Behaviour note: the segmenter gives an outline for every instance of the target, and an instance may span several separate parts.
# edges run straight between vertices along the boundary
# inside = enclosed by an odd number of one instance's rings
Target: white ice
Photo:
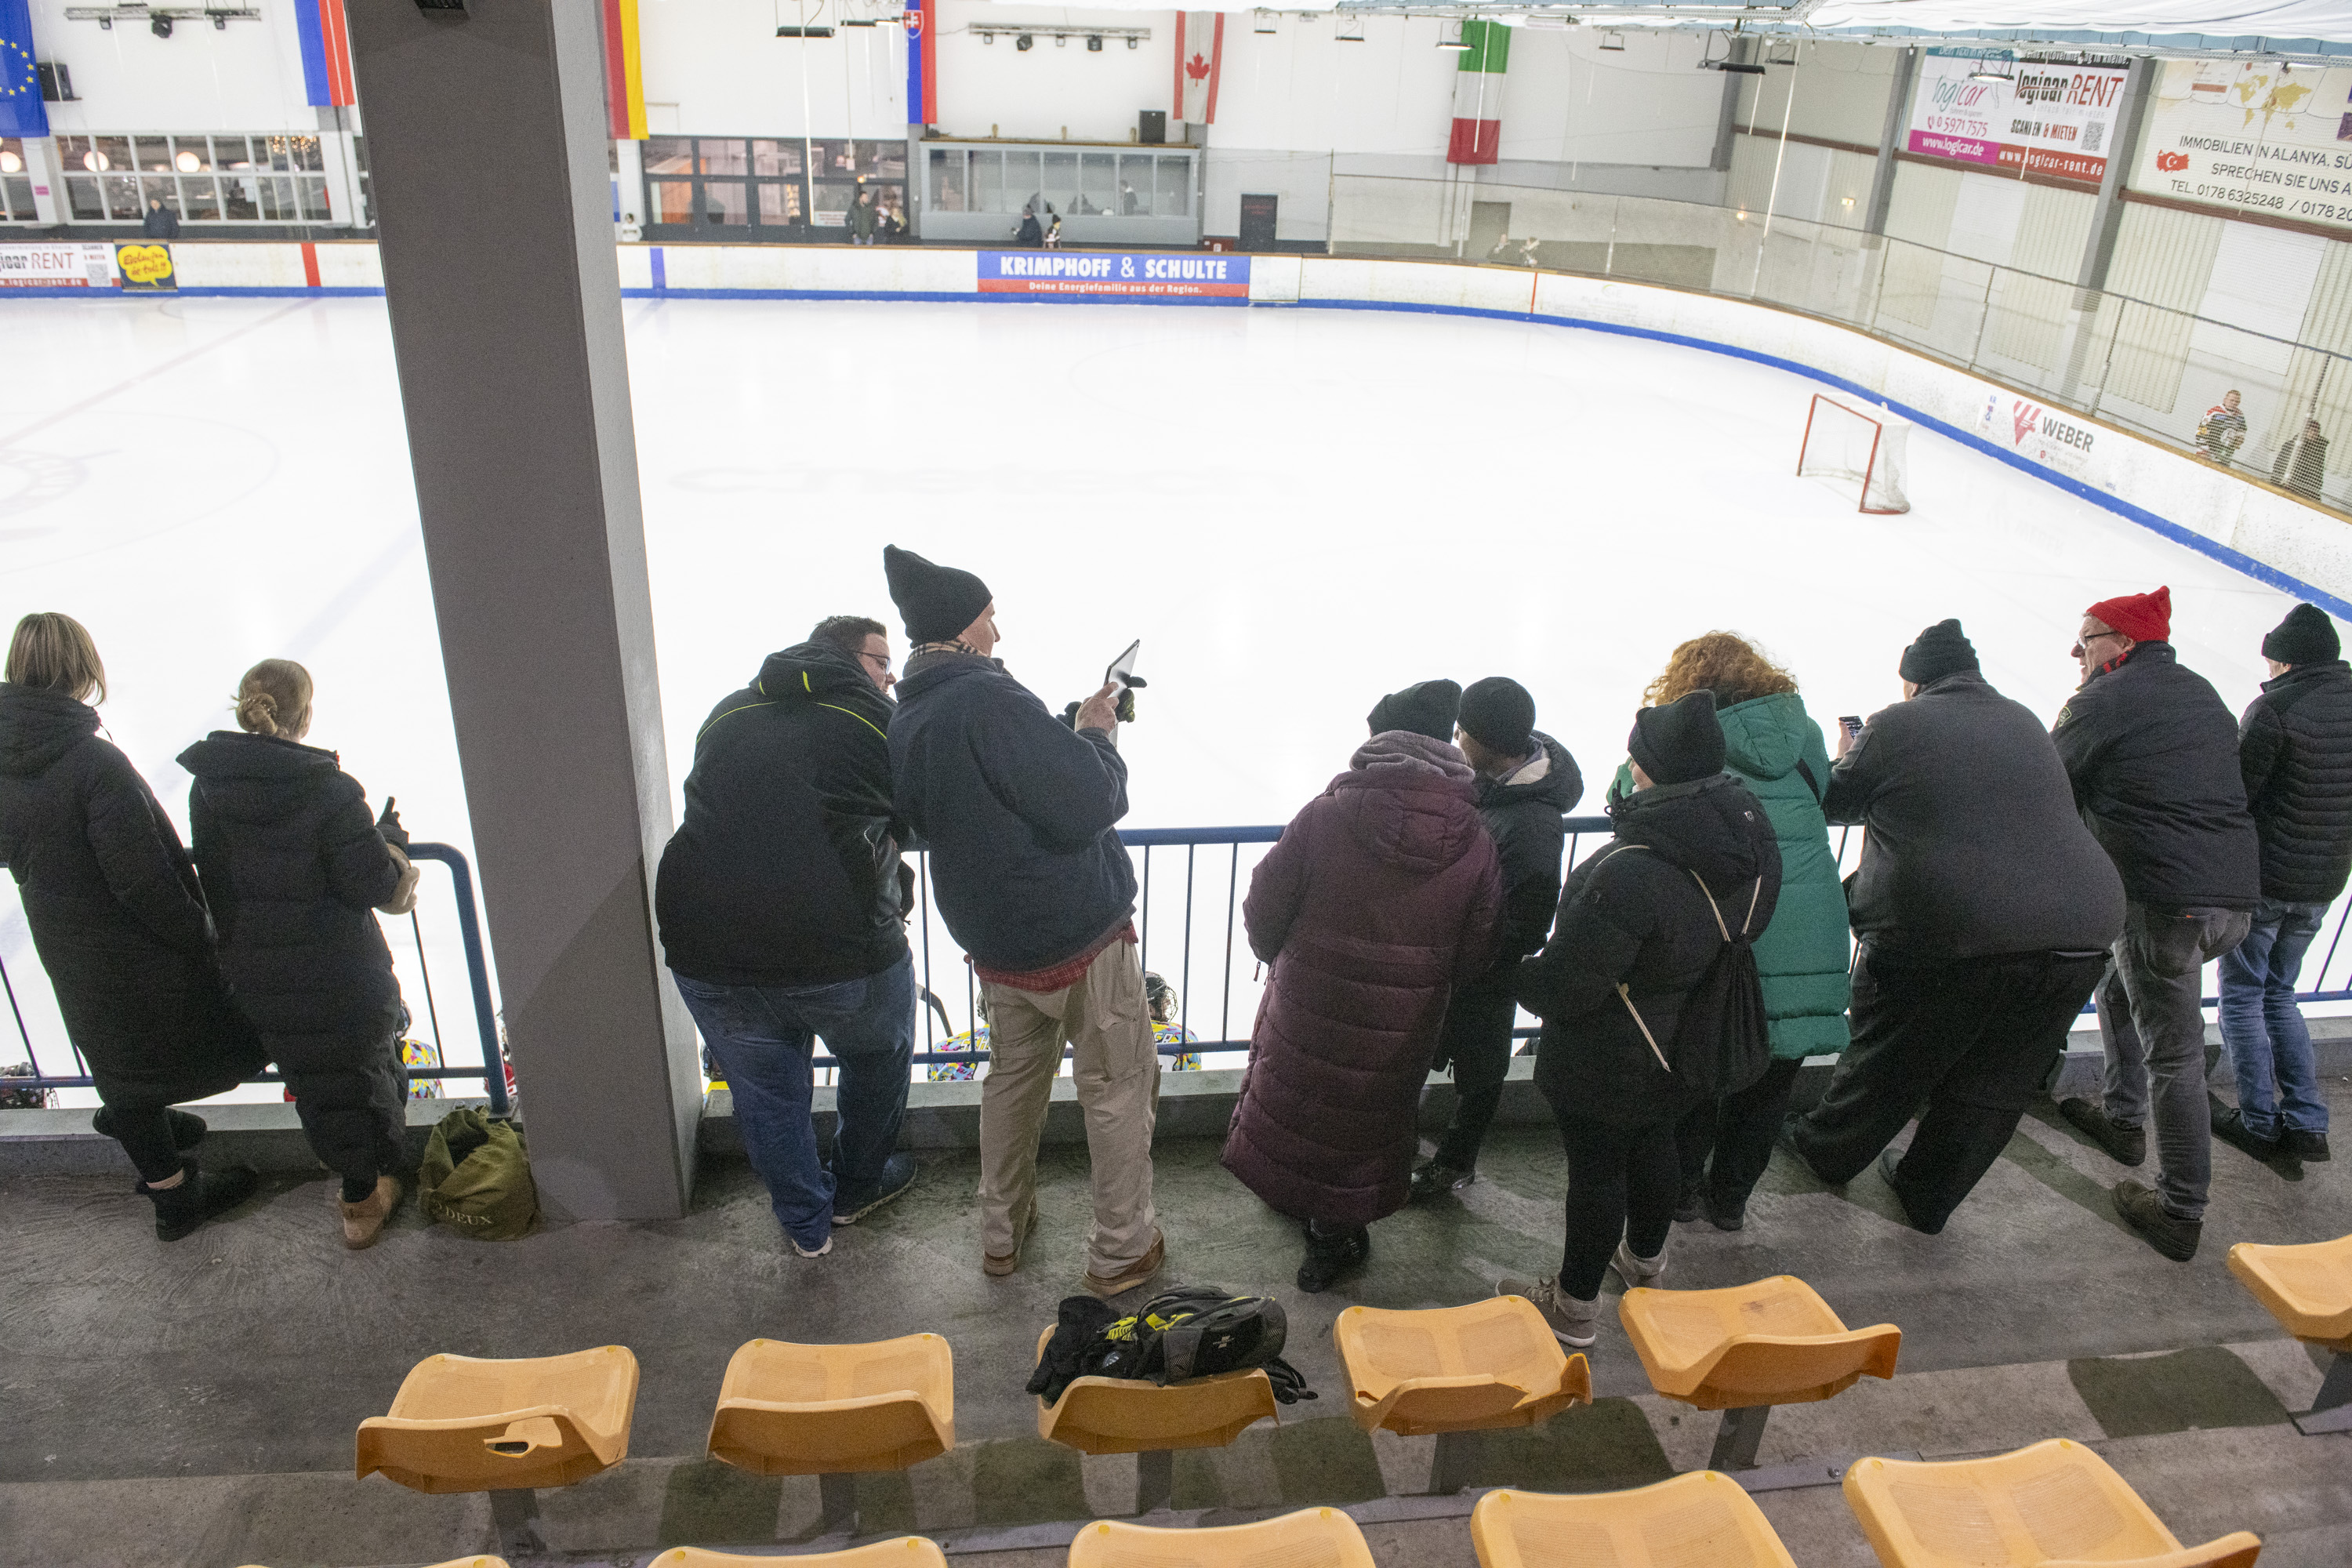
[[[1123,732],[1136,826],[1281,823],[1343,766],[1381,693],[1427,677],[1516,676],[1582,765],[1595,812],[1642,691],[1678,640],[1716,626],[1747,633],[1790,668],[1823,727],[1898,699],[1896,657],[1924,624],[1958,616],[1999,688],[2052,717],[2076,680],[2067,648],[2087,603],[2168,583],[2179,654],[2239,710],[2265,674],[2257,645],[2291,597],[1924,428],[1911,438],[1907,516],[1862,517],[1851,494],[1793,474],[1811,381],[1698,350],[1557,327],[1381,312],[1110,306],[633,300],[625,305],[670,771],[681,782],[709,707],[827,613],[869,613],[895,627],[878,559],[886,541],[980,573],[995,592],[1007,663],[1054,708],[1091,689],[1112,654],[1141,637],[1142,718]],[[0,301],[15,375],[0,399],[0,620],[55,607],[90,625],[112,678],[107,725],[185,827],[182,747],[223,722],[237,674],[262,656],[299,658],[319,681],[317,741],[425,837],[470,847],[382,300]],[[0,894],[0,955],[13,978],[35,968],[21,914]],[[439,1010],[454,1038],[464,1035],[461,969],[433,947]]]

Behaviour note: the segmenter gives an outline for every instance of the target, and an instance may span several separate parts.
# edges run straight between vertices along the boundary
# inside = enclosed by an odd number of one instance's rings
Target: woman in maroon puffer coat
[[[1417,1143],[1419,1102],[1451,992],[1487,964],[1502,893],[1496,854],[1475,808],[1475,775],[1451,743],[1452,713],[1436,701],[1399,708],[1399,700],[1452,683],[1426,683],[1374,710],[1376,731],[1327,790],[1303,808],[1255,872],[1243,913],[1252,950],[1272,965],[1223,1163],[1276,1211],[1307,1222],[1307,1256],[1297,1275],[1299,1289],[1318,1292],[1370,1255],[1369,1223],[1405,1206]],[[1382,728],[1383,719],[1416,724],[1416,729]]]

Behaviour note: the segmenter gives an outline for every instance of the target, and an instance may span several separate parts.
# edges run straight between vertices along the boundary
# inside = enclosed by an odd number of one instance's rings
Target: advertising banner
[[[116,244],[114,250],[121,289],[126,292],[177,291],[177,278],[169,245],[157,242]]]
[[[2165,62],[2129,184],[2133,190],[2242,213],[2266,215],[2335,227],[2352,227],[2352,69],[2294,66],[2279,61],[2176,60]]]
[[[2096,427],[2066,413],[2011,394],[1991,394],[1979,420],[1979,434],[2035,462],[2077,479],[2085,478],[2098,431]]]
[[[1985,171],[2046,177],[2095,186],[2104,177],[2127,73],[2125,68],[1989,59],[1974,53],[1932,50],[1921,58],[1906,144],[1911,153],[1985,166]]]
[[[1132,253],[1026,250],[979,252],[978,291],[1092,297],[1228,298],[1244,303],[1249,294],[1250,258],[1239,255],[1183,253]]]
[[[111,289],[113,280],[110,247],[104,244],[49,242],[42,243],[0,243],[0,288],[27,288]]]

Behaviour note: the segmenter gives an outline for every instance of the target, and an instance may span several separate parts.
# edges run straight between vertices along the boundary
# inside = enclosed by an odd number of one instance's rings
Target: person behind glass
[[[1014,244],[1028,247],[1037,247],[1043,241],[1044,232],[1033,206],[1024,205],[1015,237]]]
[[[1304,1223],[1306,1252],[1295,1279],[1299,1290],[1317,1293],[1363,1265],[1370,1253],[1369,1226],[1406,1205],[1417,1150],[1420,1103],[1451,994],[1489,970],[1504,887],[1496,852],[1477,808],[1477,778],[1452,744],[1462,689],[1444,679],[1423,682],[1382,699],[1369,714],[1370,738],[1352,753],[1349,768],[1299,811],[1254,871],[1242,913],[1251,950],[1270,967],[1222,1163],[1274,1210]]]
[[[2318,1091],[2311,1037],[2294,996],[2302,963],[2328,909],[2352,877],[2352,680],[2333,621],[2314,605],[2298,604],[2260,645],[2272,676],[2241,719],[2239,751],[2241,769],[2260,847],[2261,896],[2245,939],[2220,962],[2220,1026],[2238,1087],[2237,1107],[2211,1107],[2212,1131],[2258,1159],[2328,1160],[2328,1106]]]
[[[861,246],[874,245],[878,216],[872,191],[860,186],[848,215],[848,224],[852,244]]]
[[[1750,910],[1750,930],[1770,923],[1782,874],[1778,843],[1764,807],[1743,782],[1723,771],[1727,748],[1710,690],[1697,689],[1667,706],[1641,709],[1629,739],[1631,794],[1612,791],[1612,841],[1568,875],[1549,942],[1517,967],[1518,1002],[1543,1020],[1534,1080],[1558,1120],[1569,1162],[1565,1234],[1560,1271],[1541,1280],[1502,1279],[1496,1293],[1528,1299],[1564,1343],[1580,1348],[1594,1342],[1602,1278],[1612,1268],[1628,1289],[1653,1285],[1661,1278],[1681,1179],[1675,1128],[1701,1097],[1673,1073],[1662,1051],[1675,1037],[1686,1000],[1726,948],[1719,913]]]
[[[2164,1257],[2188,1262],[2197,1252],[2210,1188],[2211,1128],[2201,1005],[2201,966],[2236,947],[2247,933],[2262,893],[2259,840],[2246,802],[2237,726],[2210,684],[2179,663],[2168,637],[2170,597],[2162,586],[2150,594],[2121,595],[2089,606],[2074,647],[2083,683],[2057,715],[2052,735],[2082,815],[2121,875],[2127,900],[2124,930],[2096,994],[2106,1069],[2101,1100],[2062,1100],[2060,1113],[2121,1164],[2136,1167],[2147,1158],[2146,1121],[2154,1120],[2158,1163],[2155,1188],[2121,1180],[2111,1194],[2118,1215]]]
[[[767,656],[752,682],[719,701],[697,735],[682,823],[661,855],[655,907],[667,966],[709,1049],[713,1074],[729,1084],[747,1153],[797,1255],[814,1258],[831,1250],[833,1227],[854,1223],[906,1191],[917,1173],[912,1155],[896,1152],[910,1079],[917,988],[905,926],[912,909],[912,875],[899,855],[907,832],[895,819],[887,734],[895,712],[887,631],[877,620],[838,615],[819,622],[803,643]],[[838,1064],[837,1124],[830,1169],[822,1159],[812,1119],[814,1042],[821,1037]]]
[[[2282,444],[2276,452],[2271,474],[2273,482],[2311,500],[2319,500],[2325,479],[2328,445],[2317,419],[2306,419],[2298,437]]]
[[[1769,1163],[1799,1070],[1808,1057],[1836,1057],[1847,1047],[1850,952],[1846,901],[1820,799],[1832,770],[1820,728],[1808,715],[1794,679],[1735,634],[1717,631],[1680,644],[1643,695],[1651,707],[1667,706],[1695,689],[1712,689],[1726,744],[1726,771],[1743,781],[1764,805],[1779,844],[1782,875],[1779,905],[1752,944],[1766,1009],[1771,1061],[1763,1076],[1745,1089],[1696,1105],[1676,1130],[1683,1181],[1675,1218],[1685,1223],[1705,1217],[1721,1231],[1742,1229],[1747,1201]],[[1621,769],[1613,793],[1629,794],[1631,778]]]
[[[1874,715],[1854,738],[1843,732],[1823,808],[1830,820],[1867,829],[1849,896],[1856,937],[1851,1044],[1816,1108],[1788,1123],[1787,1144],[1822,1180],[1843,1185],[1875,1161],[1914,1228],[1937,1234],[2007,1147],[2028,1105],[2039,1096],[2107,962],[2105,948],[2124,927],[2124,884],[2077,813],[2064,769],[2038,717],[1989,685],[1957,619],[1923,629],[1898,661],[1904,700]],[[1919,1127],[1899,1162],[1888,1146],[1916,1114]]]
[[[2248,423],[2241,406],[2241,393],[2234,388],[2225,393],[2222,402],[2208,410],[2194,435],[2194,443],[2209,459],[2222,467],[2229,467],[2248,433]]]
[[[1574,760],[1559,742],[1535,729],[1536,708],[1530,693],[1508,678],[1490,677],[1473,683],[1463,694],[1454,740],[1476,777],[1478,812],[1496,847],[1504,885],[1495,956],[1486,971],[1456,987],[1449,1001],[1432,1067],[1452,1067],[1456,1092],[1454,1110],[1433,1157],[1412,1174],[1412,1197],[1423,1202],[1475,1181],[1475,1159],[1499,1105],[1510,1059],[1517,1016],[1516,976],[1519,960],[1542,947],[1558,904],[1565,833],[1561,817],[1581,800],[1582,780]]]
[[[0,700],[0,853],[16,884],[31,936],[75,1052],[87,1066],[101,1102],[92,1126],[121,1144],[153,1209],[157,1236],[174,1241],[252,1195],[258,1179],[250,1169],[203,1170],[194,1152],[207,1130],[201,1117],[168,1107],[226,1091],[261,1071],[267,1060],[251,1028],[232,1006],[217,962],[213,923],[191,859],[159,802],[120,749],[98,734],[107,676],[89,631],[69,616],[37,612],[17,623],[7,649]]]
[[[312,1152],[341,1181],[338,1203],[343,1245],[355,1249],[373,1245],[403,1195],[408,1082],[398,1040],[405,1016],[388,947],[373,910],[399,915],[414,908],[418,874],[404,852],[409,840],[388,800],[381,818],[370,813],[362,785],[340,769],[337,753],[302,743],[314,716],[312,679],[300,664],[273,658],[253,666],[239,682],[234,709],[240,731],[216,731],[182,752],[179,762],[194,778],[190,795],[191,843],[196,865],[219,924],[221,955],[238,1005],[284,1078]]]
[[[142,236],[147,238],[170,240],[178,238],[180,226],[177,212],[164,205],[161,198],[151,196],[142,221]]]
[[[1063,222],[1059,214],[1052,215],[1050,223],[1043,237],[1043,247],[1049,248],[1058,248],[1062,246],[1063,233]]]

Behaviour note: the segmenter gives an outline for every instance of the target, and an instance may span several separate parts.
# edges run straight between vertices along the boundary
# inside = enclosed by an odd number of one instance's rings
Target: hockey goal
[[[1881,409],[1825,395],[1815,395],[1811,399],[1797,470],[1800,477],[1816,477],[1859,497],[1859,510],[1864,513],[1888,514],[1906,512],[1910,508],[1904,490],[1906,439],[1911,424]]]

